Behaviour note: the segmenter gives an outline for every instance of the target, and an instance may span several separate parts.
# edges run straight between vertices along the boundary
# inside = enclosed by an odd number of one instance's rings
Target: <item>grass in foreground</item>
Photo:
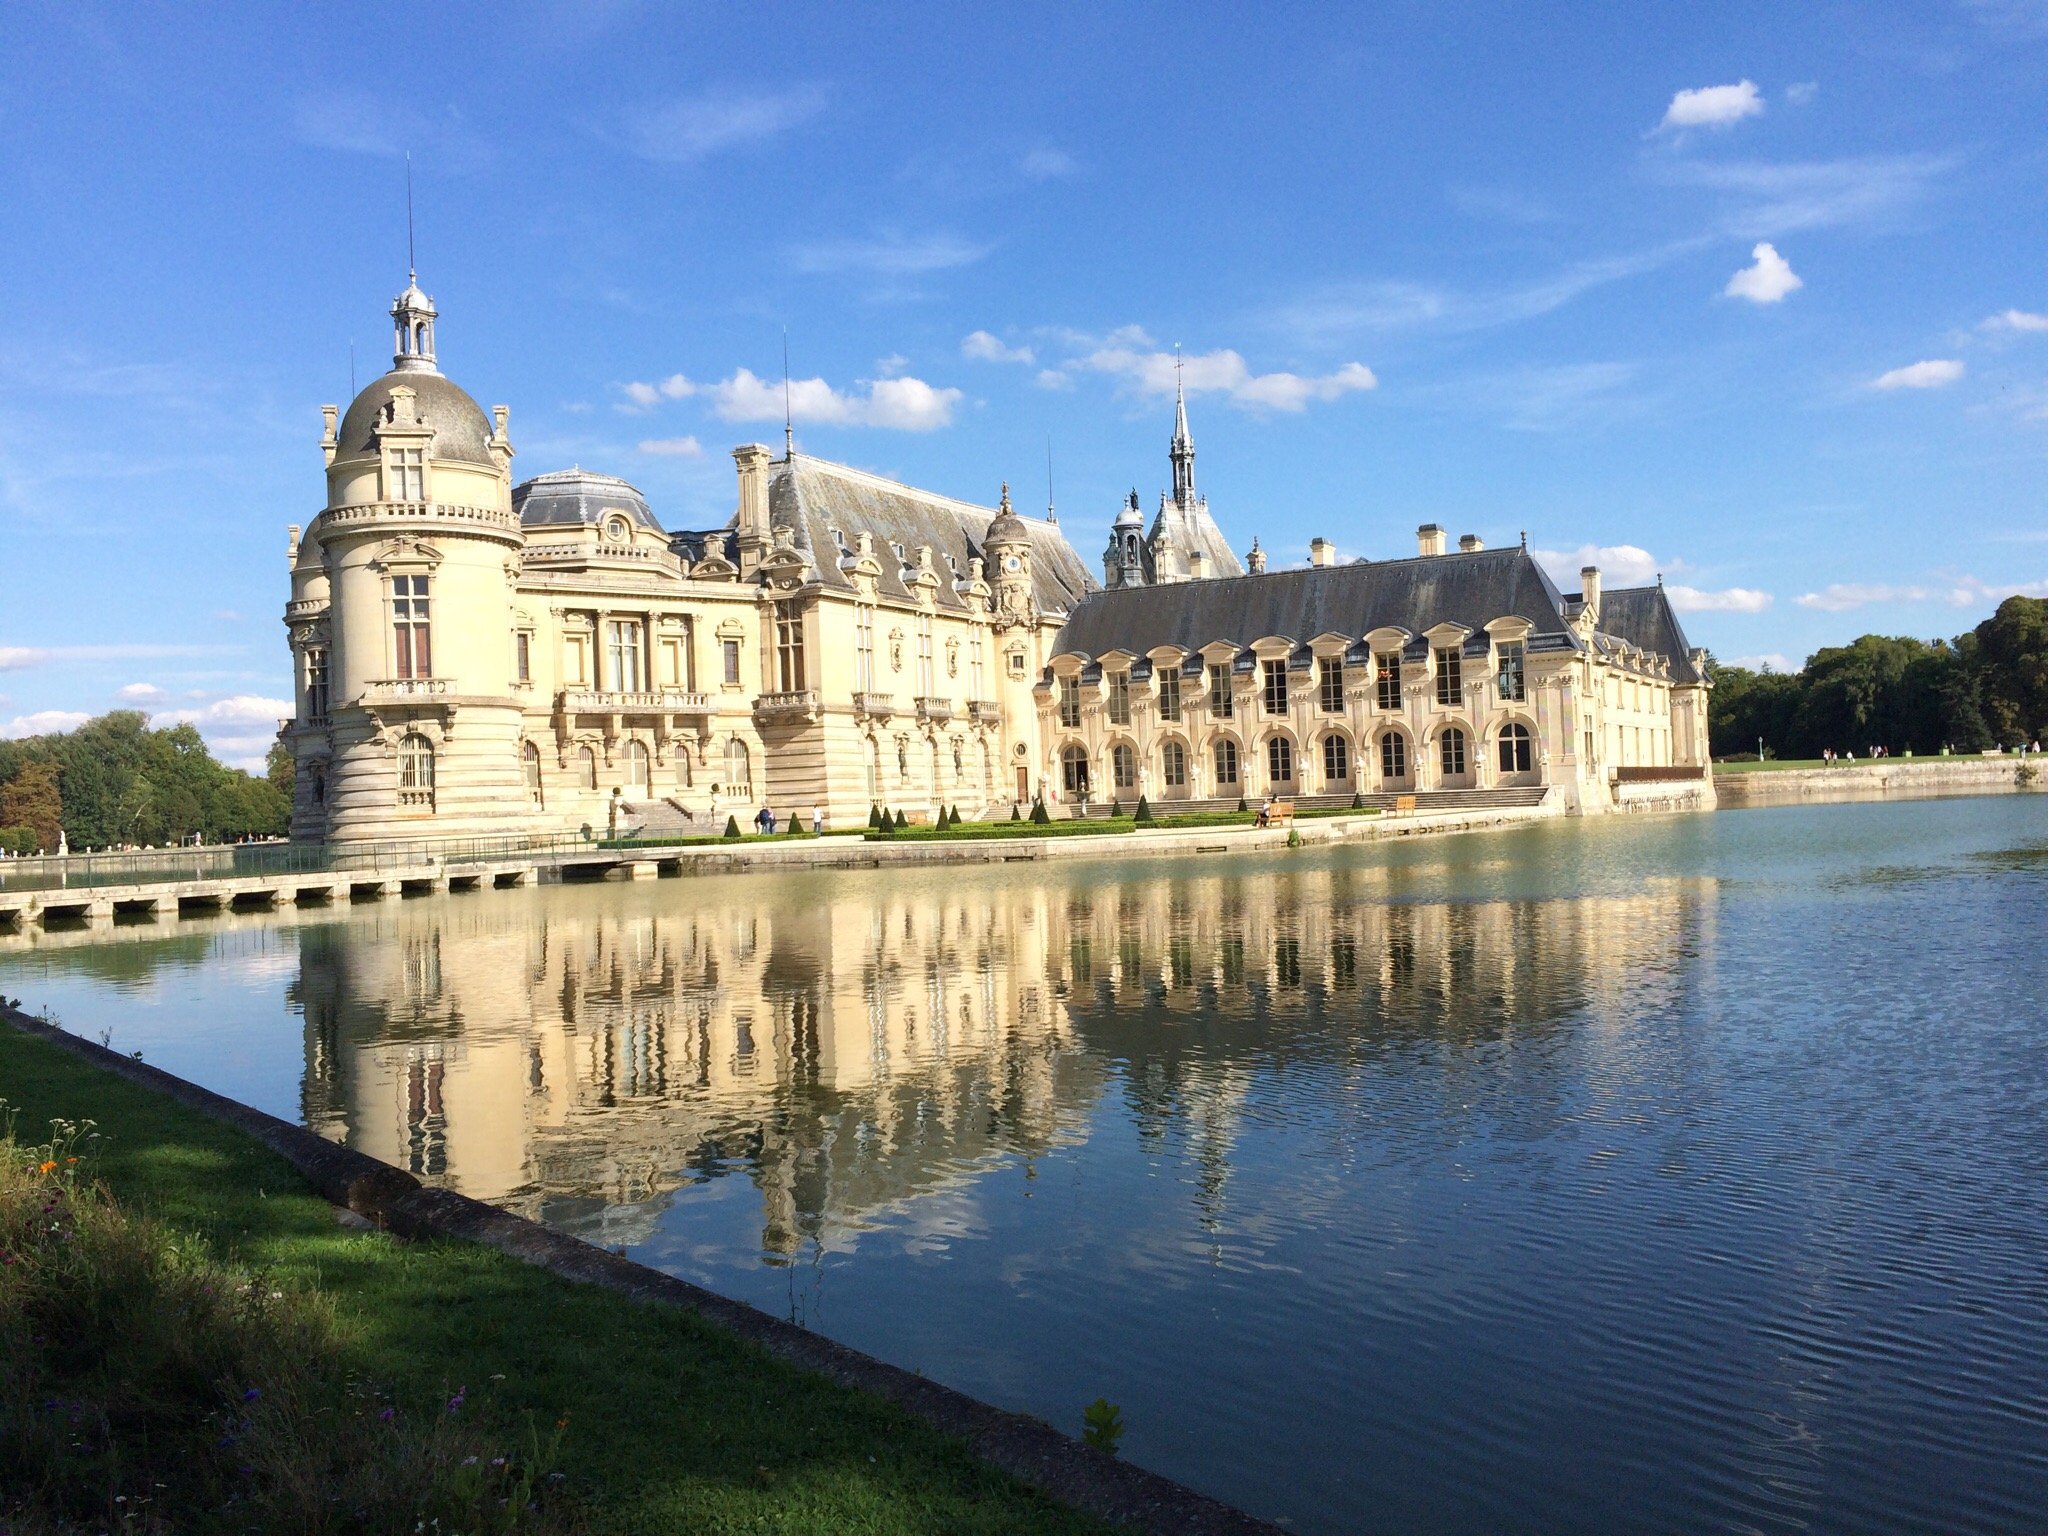
[[[27,1331],[48,1341],[112,1336],[123,1307],[142,1307],[149,1321],[126,1371],[89,1349],[60,1366],[8,1355],[0,1402],[7,1457],[36,1455],[55,1482],[23,1483],[7,1463],[6,1489],[72,1487],[52,1515],[111,1485],[95,1467],[157,1465],[164,1448],[115,1437],[132,1410],[112,1413],[77,1446],[32,1448],[35,1434],[73,1434],[68,1408],[38,1429],[33,1415],[45,1400],[139,1402],[185,1437],[257,1434],[269,1448],[302,1447],[300,1509],[343,1490],[334,1478],[381,1479],[395,1504],[453,1494],[501,1454],[519,1476],[561,1472],[559,1506],[517,1513],[530,1522],[579,1523],[595,1532],[1103,1533],[1108,1527],[1037,1496],[891,1405],[799,1371],[685,1313],[570,1284],[482,1247],[456,1243],[405,1244],[344,1227],[283,1161],[241,1134],[0,1024],[0,1089],[30,1141],[55,1119],[98,1122],[92,1168],[113,1202],[89,1218],[132,1254],[116,1297],[80,1289],[87,1322]],[[240,1470],[211,1457],[190,1469],[187,1497],[202,1500],[248,1484]],[[260,1376],[284,1355],[304,1357],[305,1372],[283,1381],[273,1426]],[[388,1405],[403,1416],[404,1447],[383,1463],[368,1457]],[[410,1530],[414,1523],[302,1525],[280,1517],[248,1529]],[[63,1369],[69,1395],[17,1385],[14,1372]],[[125,1505],[95,1513],[78,1529],[119,1529]],[[450,1516],[441,1530],[520,1529]],[[166,1318],[206,1316],[183,1344]],[[322,1446],[302,1436],[308,1412],[332,1438]],[[17,1531],[69,1530],[63,1521],[13,1521]],[[504,1490],[470,1490],[490,1517]],[[236,1290],[246,1279],[268,1288],[253,1307]],[[7,1337],[22,1333],[17,1315],[0,1313]],[[181,1528],[240,1529],[235,1523],[179,1522]],[[449,1426],[446,1404],[466,1399]]]

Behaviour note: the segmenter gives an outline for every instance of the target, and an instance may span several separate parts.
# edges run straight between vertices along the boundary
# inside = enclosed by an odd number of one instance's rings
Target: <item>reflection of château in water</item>
[[[1113,1085],[1145,1139],[1184,1138],[1203,1175],[1197,1197],[1207,1217],[1220,1205],[1240,1110],[1260,1076],[1304,1069],[1367,1072],[1378,1052],[1457,1050],[1446,1092],[1500,1060],[1484,1047],[1540,1033],[1586,1009],[1606,1017],[1626,987],[1634,1003],[1682,941],[1683,892],[1616,899],[1408,904],[1398,864],[1185,875],[1094,887],[992,877],[929,894],[843,877],[802,890],[735,880],[701,908],[677,910],[661,888],[561,888],[535,893],[536,912],[510,902],[384,907],[362,921],[304,931],[297,997],[306,1019],[305,1119],[318,1131],[411,1170],[612,1243],[638,1240],[678,1186],[742,1172],[760,1188],[767,1250],[841,1240],[881,1212],[1082,1139]],[[1527,1113],[1542,1113],[1545,1080],[1525,1062],[1515,1069]]]

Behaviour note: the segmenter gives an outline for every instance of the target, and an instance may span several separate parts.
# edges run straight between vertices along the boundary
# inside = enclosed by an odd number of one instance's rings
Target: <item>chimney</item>
[[[1188,573],[1190,580],[1200,580],[1208,576],[1206,555],[1201,549],[1189,550],[1187,557]]]
[[[321,406],[324,428],[320,445],[322,449],[325,463],[331,466],[337,453],[338,443],[336,425],[339,407],[331,404]]]
[[[1484,549],[1484,543],[1482,538],[1475,534],[1462,535],[1459,541],[1459,548],[1461,552],[1476,552]]]
[[[732,450],[738,473],[737,532],[742,539],[753,538],[764,541],[768,538],[767,469],[771,456],[768,448],[758,444],[747,444]]]
[[[1584,607],[1589,617],[1597,624],[1600,609],[1602,586],[1600,569],[1596,566],[1589,565],[1582,568],[1581,575]]]
[[[1329,567],[1336,565],[1336,549],[1332,541],[1322,537],[1315,537],[1310,543],[1310,564],[1314,567]]]
[[[1445,534],[1440,525],[1429,523],[1420,526],[1417,531],[1419,556],[1433,556],[1442,555],[1445,551]]]

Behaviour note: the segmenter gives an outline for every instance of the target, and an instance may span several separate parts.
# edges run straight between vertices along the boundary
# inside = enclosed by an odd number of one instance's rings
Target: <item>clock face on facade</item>
[[[1012,554],[1005,558],[1004,567],[1007,571],[1015,572],[1020,569],[1022,562],[1019,556]]]

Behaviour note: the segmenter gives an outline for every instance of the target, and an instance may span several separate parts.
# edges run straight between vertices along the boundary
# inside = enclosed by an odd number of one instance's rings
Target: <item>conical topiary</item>
[[[1032,823],[1041,825],[1049,824],[1051,818],[1042,798],[1034,801],[1033,809],[1029,818]]]
[[[904,812],[900,808],[894,813],[893,828],[898,831],[906,829],[908,825]]]
[[[1121,807],[1119,801],[1113,798],[1109,810],[1109,815],[1111,819],[1116,819],[1122,815]]]
[[[1021,822],[1023,818],[1020,806],[1013,801],[1012,811],[1009,820],[1012,822]]]
[[[878,804],[872,803],[867,823],[871,830],[878,828],[883,819],[882,813]]]
[[[1135,824],[1150,824],[1154,819],[1147,797],[1141,794],[1134,817]]]
[[[1248,806],[1246,800],[1240,795],[1234,810],[1241,813],[1248,810]]]
[[[739,839],[742,834],[736,817],[729,815],[723,836],[729,839]]]
[[[807,831],[800,812],[793,812],[787,830],[789,836],[805,836]]]
[[[1355,791],[1350,808],[1354,810],[1361,810],[1365,808],[1361,793]]]

